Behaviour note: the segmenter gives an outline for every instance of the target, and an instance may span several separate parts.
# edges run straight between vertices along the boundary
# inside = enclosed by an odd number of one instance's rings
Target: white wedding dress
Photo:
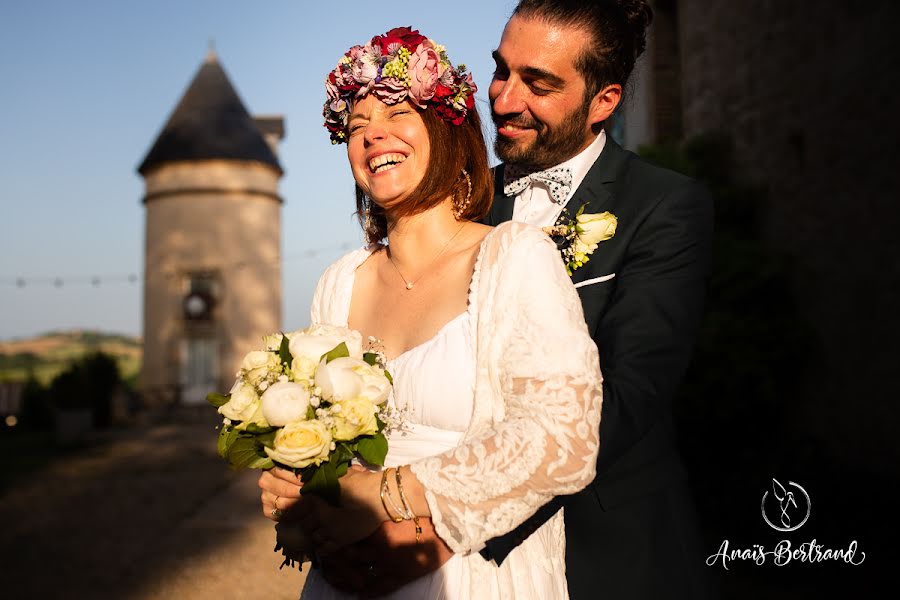
[[[504,321],[498,314],[491,318],[479,309],[500,298],[483,292],[497,281],[496,259],[510,252],[506,245],[521,246],[522,260],[529,256],[528,270],[540,269],[541,257],[562,269],[557,251],[539,240],[550,240],[537,230],[523,225],[500,226],[484,239],[474,271],[467,310],[443,326],[435,336],[387,363],[395,383],[391,402],[406,412],[406,431],[390,436],[386,466],[410,465],[427,490],[435,528],[456,554],[436,572],[416,580],[387,597],[399,600],[444,599],[475,600],[498,598],[546,600],[568,597],[565,576],[565,537],[561,511],[513,550],[500,566],[483,558],[477,550],[489,539],[513,529],[556,493],[572,493],[592,479],[596,456],[600,406],[600,379],[595,347],[588,336],[576,294],[567,278],[551,277],[550,281],[568,291],[563,310],[578,306],[573,318],[552,324],[584,359],[576,360],[576,373],[555,382],[550,375],[542,375],[541,388],[515,392],[478,393],[492,377],[483,371],[503,366],[486,362],[476,349],[488,346],[482,335],[498,336],[497,330],[484,324]],[[347,326],[355,270],[372,252],[364,248],[342,258],[323,275],[312,306],[313,321]],[[329,585],[317,570],[310,571],[301,599],[320,600],[351,598]],[[542,410],[531,406],[524,417],[513,414],[526,403],[515,398],[536,402],[553,414],[549,420]],[[539,376],[553,359],[548,358],[532,369]],[[527,238],[539,241],[536,261],[531,241],[521,239],[523,226]],[[528,314],[507,305],[505,311],[528,319]],[[475,438],[477,421],[492,423]],[[553,335],[530,339],[553,346]],[[518,330],[529,331],[529,322],[519,322]],[[567,464],[566,455],[575,453],[574,465]],[[485,403],[483,396],[504,396]],[[529,426],[538,421],[539,434]],[[550,440],[531,440],[546,434]],[[555,452],[548,451],[555,441]]]

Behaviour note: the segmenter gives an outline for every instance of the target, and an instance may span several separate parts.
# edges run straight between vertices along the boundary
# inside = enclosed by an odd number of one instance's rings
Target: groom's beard
[[[584,144],[584,132],[587,127],[587,120],[590,104],[588,100],[560,120],[559,125],[553,128],[529,115],[521,114],[512,118],[506,118],[492,112],[491,116],[496,127],[508,124],[522,128],[531,129],[536,132],[536,138],[526,146],[497,134],[495,144],[495,152],[504,163],[516,165],[531,171],[543,170],[557,165],[575,156]]]

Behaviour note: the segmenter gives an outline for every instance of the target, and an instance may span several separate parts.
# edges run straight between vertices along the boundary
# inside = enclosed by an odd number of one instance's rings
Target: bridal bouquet
[[[387,452],[385,427],[395,419],[386,403],[392,384],[391,375],[385,370],[383,354],[363,351],[361,336],[357,331],[326,325],[315,325],[289,334],[275,334],[264,337],[265,349],[249,352],[243,360],[234,385],[229,394],[208,394],[208,400],[224,418],[218,439],[218,453],[234,468],[270,468],[277,465],[299,474],[303,482],[302,493],[314,492],[335,503],[339,494],[338,479],[345,474],[355,456],[372,465],[382,466]]]

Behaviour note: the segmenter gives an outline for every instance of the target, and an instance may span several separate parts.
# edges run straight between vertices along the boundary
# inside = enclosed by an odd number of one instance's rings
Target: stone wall
[[[804,396],[797,399],[798,425],[825,441],[841,459],[897,468],[900,446],[891,443],[895,434],[900,370],[896,366],[900,319],[895,315],[900,298],[900,237],[897,233],[900,193],[896,92],[900,89],[900,68],[893,27],[900,19],[900,4],[893,0],[804,2],[797,0],[681,0],[677,3],[684,136],[688,138],[708,132],[728,132],[734,141],[741,175],[765,187],[766,218],[764,236],[771,246],[793,258],[794,293],[817,333],[819,352],[809,373],[802,374]]]

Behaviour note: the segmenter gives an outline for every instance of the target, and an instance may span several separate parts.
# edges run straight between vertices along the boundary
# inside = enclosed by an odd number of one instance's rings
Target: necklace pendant
[[[409,290],[413,289],[413,283],[409,282],[407,282],[406,285],[406,289]]]

